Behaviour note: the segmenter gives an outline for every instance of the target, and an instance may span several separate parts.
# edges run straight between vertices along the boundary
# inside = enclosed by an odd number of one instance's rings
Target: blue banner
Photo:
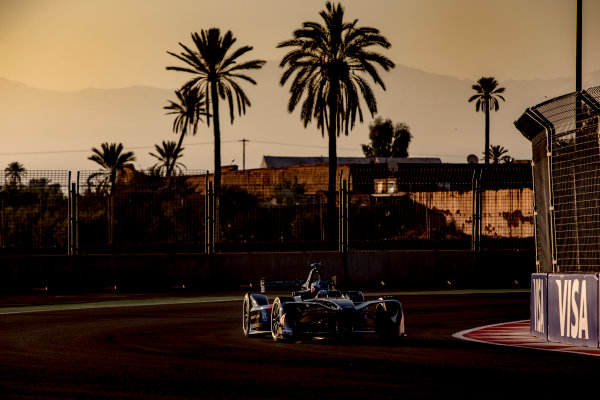
[[[546,340],[548,339],[548,293],[547,289],[548,274],[531,274],[530,319],[530,335]]]
[[[598,282],[598,275],[552,274],[548,277],[547,293],[548,299],[547,317],[548,323],[548,341],[566,343],[593,347],[598,347],[598,294],[599,289]]]

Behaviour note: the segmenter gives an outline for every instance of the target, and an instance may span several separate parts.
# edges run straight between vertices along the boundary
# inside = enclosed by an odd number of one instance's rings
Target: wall
[[[111,290],[138,291],[170,290],[184,286],[188,290],[231,290],[252,284],[255,288],[262,276],[272,279],[296,279],[305,277],[311,262],[322,261],[326,275],[336,277],[338,283],[347,287],[399,289],[421,288],[528,287],[531,275],[535,270],[534,252],[489,252],[475,253],[468,251],[389,251],[350,253],[345,256],[336,252],[256,253],[217,254],[212,256],[203,254],[105,255],[65,256],[0,256],[0,293],[24,292],[42,288],[57,292],[77,292]]]
[[[531,276],[531,282],[530,333],[534,336],[553,342],[567,343],[582,346],[599,347],[599,284],[599,274],[546,274],[538,273]]]

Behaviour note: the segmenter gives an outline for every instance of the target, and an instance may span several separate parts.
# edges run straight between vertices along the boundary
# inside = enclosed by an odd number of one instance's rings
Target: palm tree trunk
[[[489,164],[489,147],[490,125],[490,115],[489,102],[486,103],[485,116],[485,164]]]
[[[175,165],[177,161],[177,157],[176,157],[179,152],[182,145],[183,140],[186,134],[187,129],[187,125],[184,125],[177,145],[174,151],[173,155],[175,156],[170,164],[167,166],[166,177],[170,177],[172,175]]]
[[[328,226],[327,231],[327,239],[333,248],[337,238],[337,228],[336,185],[337,161],[337,149],[336,145],[337,133],[337,84],[332,82],[330,89],[328,102],[329,114],[329,129],[328,134],[329,144],[328,192],[327,221]]]
[[[211,82],[211,101],[213,110],[213,114],[214,146],[214,189],[217,196],[220,192],[221,178],[221,155],[220,130],[219,111],[217,87],[216,82]]]

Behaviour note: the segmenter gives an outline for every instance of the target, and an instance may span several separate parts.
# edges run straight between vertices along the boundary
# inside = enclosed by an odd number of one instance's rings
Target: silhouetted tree
[[[169,105],[163,108],[171,111],[166,114],[172,114],[176,115],[173,125],[173,131],[181,133],[177,145],[170,149],[172,154],[178,155],[178,157],[173,159],[169,159],[166,165],[165,176],[171,176],[175,167],[177,160],[181,154],[181,147],[185,136],[188,132],[188,128],[191,128],[192,135],[196,135],[198,123],[203,115],[207,115],[205,99],[205,95],[196,88],[191,88],[183,92],[181,91],[175,91],[178,102],[169,101]]]
[[[491,145],[488,151],[487,157],[493,164],[506,163],[511,163],[514,159],[508,154],[508,150],[503,147],[499,145]]]
[[[382,47],[386,49],[390,47],[389,41],[374,28],[357,26],[358,20],[350,22],[344,21],[344,9],[341,4],[335,5],[327,1],[326,9],[320,12],[323,24],[315,22],[304,22],[301,28],[293,32],[293,39],[279,43],[277,48],[291,48],[283,58],[279,66],[285,69],[280,81],[282,86],[295,74],[290,87],[289,112],[293,112],[303,98],[300,117],[305,127],[315,118],[323,136],[327,128],[329,143],[328,219],[334,218],[335,212],[335,198],[337,159],[336,140],[342,130],[347,136],[349,129],[353,129],[357,116],[361,123],[363,118],[359,97],[363,98],[372,116],[377,110],[376,99],[366,79],[370,77],[385,90],[385,86],[376,69],[377,64],[386,71],[394,67],[394,63],[388,58],[374,51],[371,47]],[[334,235],[333,229],[330,229],[330,240]]]
[[[231,49],[236,40],[230,30],[222,37],[219,28],[212,28],[199,33],[192,33],[192,39],[196,48],[195,51],[179,42],[184,51],[179,54],[167,52],[171,55],[185,63],[186,67],[168,66],[167,70],[181,71],[193,74],[193,78],[183,85],[182,91],[186,91],[192,88],[196,88],[204,94],[206,101],[212,105],[212,116],[207,117],[208,126],[213,117],[214,145],[214,159],[215,167],[214,176],[215,188],[218,193],[221,182],[221,156],[220,145],[221,138],[220,123],[219,98],[226,99],[229,107],[231,124],[234,120],[234,102],[237,103],[237,110],[239,115],[245,113],[246,106],[250,106],[251,104],[246,94],[239,85],[237,81],[242,80],[255,84],[257,83],[243,72],[247,70],[260,69],[266,61],[260,60],[255,60],[239,62],[239,57],[252,50],[252,46],[244,46],[236,50]]]
[[[505,92],[505,88],[501,87],[498,87],[498,83],[494,77],[481,77],[473,87],[471,88],[476,91],[476,94],[470,97],[468,101],[471,102],[477,99],[476,106],[476,110],[477,112],[481,110],[485,112],[485,148],[484,152],[485,158],[485,164],[489,164],[489,150],[490,110],[498,111],[499,107],[498,98],[505,102],[505,98],[500,94]]]
[[[103,171],[93,174],[88,179],[88,183],[95,178],[100,178],[100,189],[108,189],[108,229],[108,241],[109,245],[113,245],[113,237],[115,221],[114,216],[114,209],[115,207],[113,195],[115,191],[115,186],[118,175],[124,172],[126,166],[131,162],[137,160],[132,152],[123,152],[123,147],[122,143],[102,143],[101,147],[101,151],[96,148],[92,148],[93,155],[87,158],[95,162],[105,169]]]
[[[171,175],[173,170],[180,172],[182,171],[182,167],[186,169],[185,165],[177,160],[182,157],[184,148],[179,146],[173,141],[162,141],[162,146],[155,145],[156,154],[150,152],[149,155],[157,159],[159,161],[151,167],[151,171],[160,175],[169,176]],[[182,133],[181,137],[183,137]]]
[[[365,157],[408,157],[408,147],[412,138],[409,126],[403,122],[397,123],[395,126],[390,119],[383,120],[380,116],[369,125],[369,134],[370,144],[363,144],[362,149]]]
[[[5,178],[9,185],[13,186],[22,185],[22,179],[26,174],[26,170],[22,164],[16,161],[15,161],[8,164],[4,171],[5,171]]]
[[[87,158],[90,160],[95,162],[101,166],[104,170],[95,174],[91,175],[88,181],[96,177],[102,177],[104,186],[108,188],[109,194],[112,193],[118,174],[123,172],[126,165],[136,160],[133,152],[123,152],[123,147],[122,143],[102,143],[101,147],[101,151],[96,148],[92,148],[93,155]]]

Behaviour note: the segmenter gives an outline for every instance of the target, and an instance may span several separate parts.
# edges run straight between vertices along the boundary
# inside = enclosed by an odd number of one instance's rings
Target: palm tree
[[[168,66],[167,70],[183,71],[194,75],[182,88],[184,92],[192,88],[196,88],[204,94],[206,101],[212,105],[212,116],[207,117],[207,125],[213,117],[214,147],[214,172],[215,190],[219,191],[221,179],[221,157],[220,142],[221,138],[219,104],[219,98],[226,99],[229,107],[231,124],[234,120],[234,101],[237,105],[238,115],[244,114],[247,106],[252,105],[237,81],[241,80],[256,84],[254,80],[244,73],[244,71],[259,69],[264,65],[265,60],[237,61],[241,56],[252,50],[252,46],[244,46],[232,51],[232,47],[237,40],[229,30],[222,37],[218,27],[191,34],[196,49],[194,50],[180,43],[179,44],[184,50],[179,54],[167,52],[187,65],[183,67],[175,66]]]
[[[339,3],[336,7],[330,2],[326,2],[326,10],[319,12],[324,24],[313,22],[304,22],[301,29],[294,31],[292,39],[279,43],[277,48],[292,48],[283,58],[279,66],[285,69],[280,81],[282,86],[295,74],[291,84],[288,111],[293,112],[303,98],[300,117],[305,127],[315,118],[323,136],[327,128],[329,147],[328,211],[332,219],[335,209],[335,199],[337,161],[336,140],[342,130],[347,136],[349,129],[353,128],[358,114],[359,122],[364,120],[359,100],[361,96],[372,116],[377,112],[376,99],[366,79],[370,78],[385,90],[385,86],[376,69],[377,65],[387,71],[394,67],[394,63],[386,57],[372,50],[375,45],[388,49],[392,44],[374,28],[357,26],[358,20],[344,22],[344,9]]]
[[[5,171],[5,178],[8,182],[9,185],[14,186],[20,185],[22,182],[22,177],[26,174],[26,170],[22,164],[16,161],[15,161],[8,164],[4,171]]]
[[[150,155],[159,161],[152,167],[152,170],[157,172],[159,175],[170,176],[173,170],[182,171],[181,167],[186,168],[186,166],[177,160],[183,156],[182,151],[183,153],[184,148],[179,146],[182,144],[180,139],[179,145],[173,141],[163,141],[161,146],[155,144],[155,150],[157,154],[150,152]],[[183,137],[182,133],[181,137]]]
[[[109,194],[112,194],[118,174],[123,172],[126,166],[130,163],[136,160],[133,152],[123,152],[123,147],[122,143],[102,143],[101,147],[101,151],[96,148],[92,148],[93,155],[87,158],[90,160],[96,162],[105,170],[91,175],[88,179],[88,181],[96,177],[103,177],[102,185],[105,187],[108,186]]]
[[[502,146],[498,145],[491,145],[488,151],[487,158],[489,158],[493,164],[505,163],[509,163],[513,161],[513,158],[507,154],[509,151]]]
[[[498,111],[499,107],[499,103],[498,98],[505,102],[505,98],[500,94],[505,92],[505,88],[501,87],[498,87],[498,83],[494,77],[482,77],[472,87],[476,92],[476,94],[470,97],[468,101],[471,102],[477,99],[476,106],[476,110],[477,112],[481,110],[485,112],[485,148],[484,152],[485,158],[485,164],[489,164],[489,140],[490,110]]]
[[[97,163],[105,170],[88,176],[88,183],[95,178],[101,178],[99,189],[101,190],[108,189],[108,244],[112,246],[115,221],[114,214],[114,202],[113,195],[118,174],[123,173],[128,163],[137,160],[132,152],[123,152],[123,147],[122,143],[101,143],[102,152],[96,148],[92,148],[93,155],[87,158]]]
[[[172,114],[176,115],[173,125],[173,132],[180,132],[180,137],[176,147],[171,150],[175,155],[181,156],[182,144],[184,138],[187,133],[188,128],[192,128],[192,134],[196,136],[198,123],[203,115],[207,115],[205,99],[205,95],[196,88],[191,88],[185,91],[174,91],[179,101],[178,103],[169,100],[169,104],[163,108],[171,111],[166,114]],[[170,159],[171,163],[166,165],[165,176],[171,176],[178,159]]]

